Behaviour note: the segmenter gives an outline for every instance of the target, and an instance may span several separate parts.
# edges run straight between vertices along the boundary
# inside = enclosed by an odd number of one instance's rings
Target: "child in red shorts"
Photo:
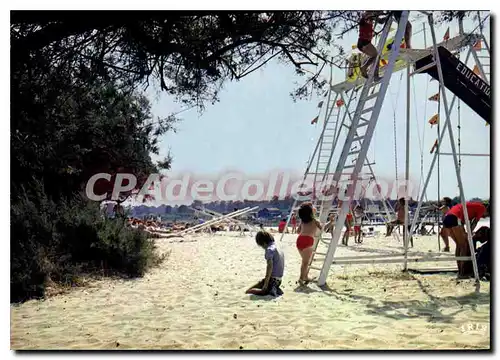
[[[359,205],[358,204],[354,210],[354,235],[355,243],[362,243],[362,233],[361,229],[363,213],[363,208]]]
[[[306,284],[312,280],[308,279],[307,276],[309,264],[314,250],[314,237],[317,229],[321,230],[322,228],[319,222],[315,219],[312,204],[306,203],[301,205],[300,209],[298,211],[298,215],[301,221],[298,229],[299,235],[296,241],[297,248],[302,259],[299,282],[301,285]]]
[[[347,246],[348,244],[349,237],[352,229],[352,223],[353,217],[350,209],[347,215],[346,214],[346,219],[344,224],[346,228],[346,230],[344,233],[342,240],[342,244]]]

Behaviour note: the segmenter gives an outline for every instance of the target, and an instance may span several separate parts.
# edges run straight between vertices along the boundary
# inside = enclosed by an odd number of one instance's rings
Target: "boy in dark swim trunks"
[[[296,242],[297,248],[302,259],[299,282],[301,285],[306,284],[312,280],[307,278],[308,267],[313,253],[314,239],[315,234],[318,229],[321,230],[322,228],[319,222],[314,217],[314,211],[311,203],[306,203],[301,205],[298,211],[298,215],[301,221],[298,229],[299,235]]]
[[[366,11],[362,16],[359,22],[359,34],[358,38],[357,47],[360,51],[370,58],[360,68],[361,75],[366,78],[368,78],[367,70],[372,63],[376,60],[378,53],[377,49],[371,42],[374,36],[374,26],[373,22],[374,20],[379,23],[383,23],[386,19],[378,20],[378,16],[382,12],[378,11]],[[379,64],[375,63],[374,81],[380,81],[379,70]]]
[[[262,295],[270,295],[276,297],[280,296],[284,293],[280,288],[284,271],[284,255],[276,246],[274,239],[268,232],[260,231],[256,234],[256,243],[265,250],[265,257],[267,265],[265,278],[260,281],[246,291],[247,294]]]

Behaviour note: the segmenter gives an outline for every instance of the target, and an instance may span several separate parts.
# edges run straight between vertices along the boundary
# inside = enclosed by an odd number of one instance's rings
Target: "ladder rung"
[[[324,171],[322,172],[308,172],[307,175],[326,175],[324,174],[329,175],[333,175],[336,173],[330,173],[332,172],[326,173]]]
[[[366,97],[366,101],[367,101],[373,98],[378,97],[376,96],[380,93],[378,92],[374,92],[376,93],[369,95],[370,96]]]
[[[369,121],[364,119],[359,119],[364,121],[359,123],[358,122],[357,128],[360,128],[368,125],[369,123]]]
[[[372,111],[374,107],[368,107],[370,108],[365,109],[360,113],[363,114],[364,114]]]
[[[366,136],[363,135],[361,136],[360,136],[353,138],[353,142],[356,141],[358,141],[364,138]]]
[[[318,267],[312,266],[309,267],[312,269],[317,270],[321,270],[323,269]]]
[[[348,165],[344,166],[344,169],[348,169],[356,167],[355,166],[355,164],[351,164],[353,165]],[[375,165],[375,163],[366,163],[362,166],[366,166]]]
[[[361,150],[354,150],[356,151],[349,152],[348,155],[350,156],[351,155],[355,155],[361,152]]]

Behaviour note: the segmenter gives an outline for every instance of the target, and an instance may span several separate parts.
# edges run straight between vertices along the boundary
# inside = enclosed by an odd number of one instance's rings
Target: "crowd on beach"
[[[197,219],[190,221],[166,223],[156,220],[145,220],[131,217],[127,219],[127,226],[143,230],[152,234],[170,234],[186,230],[198,224],[203,224],[204,220]],[[248,229],[241,225],[222,220],[221,222],[208,226],[208,231],[214,232],[225,231],[248,231]],[[202,232],[206,229],[201,229],[194,232]]]

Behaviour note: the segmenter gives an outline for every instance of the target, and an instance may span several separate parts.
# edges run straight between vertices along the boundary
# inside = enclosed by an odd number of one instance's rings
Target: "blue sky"
[[[309,100],[294,102],[289,95],[301,78],[296,75],[292,67],[273,62],[238,82],[228,83],[220,94],[220,101],[214,105],[209,105],[201,115],[194,109],[181,114],[182,121],[177,126],[177,132],[165,134],[161,140],[161,155],[165,155],[170,150],[173,156],[171,175],[187,172],[200,174],[216,174],[229,169],[237,169],[249,175],[267,173],[277,169],[293,171],[303,173],[308,158],[314,147],[321,129],[321,124],[311,126],[310,122],[317,114],[317,105],[320,99],[314,96]],[[394,140],[393,121],[396,116],[398,163],[398,178],[405,178],[406,84],[405,71],[394,74],[380,115],[369,155],[376,163],[374,170],[377,176],[395,178]],[[438,91],[438,81],[430,81],[429,75],[422,74],[412,77],[410,176],[417,181],[426,176],[431,160],[430,150],[437,136],[436,127],[432,128],[427,122],[431,116],[437,113],[437,103],[426,100]],[[471,153],[489,153],[490,139],[490,129],[480,117],[462,103],[461,108],[461,151]],[[462,157],[462,176],[466,197],[490,197],[490,157]],[[459,194],[452,157],[442,156],[440,160],[440,196],[454,196]],[[166,116],[183,108],[164,94],[157,95],[151,88],[149,92],[155,116]],[[452,24],[436,27],[437,40],[441,40],[449,25],[451,38],[458,34],[458,24]],[[437,166],[427,191],[428,198],[437,198]],[[357,32],[353,31],[339,41],[348,51],[357,39]],[[424,38],[421,32],[413,35],[413,48],[424,48]],[[421,31],[424,18],[413,20],[413,33]],[[336,69],[333,74],[338,83],[344,79],[343,70]],[[451,121],[457,138],[457,113],[456,106]],[[465,31],[473,29],[478,24],[467,20],[464,25]],[[447,135],[441,151],[451,151]],[[420,162],[423,147],[424,172],[421,176]],[[489,20],[484,31],[489,42]],[[427,31],[427,46],[431,45],[430,31]],[[450,102],[452,93],[446,93]],[[469,59],[469,68],[473,66]],[[326,70],[323,76],[328,77]]]

